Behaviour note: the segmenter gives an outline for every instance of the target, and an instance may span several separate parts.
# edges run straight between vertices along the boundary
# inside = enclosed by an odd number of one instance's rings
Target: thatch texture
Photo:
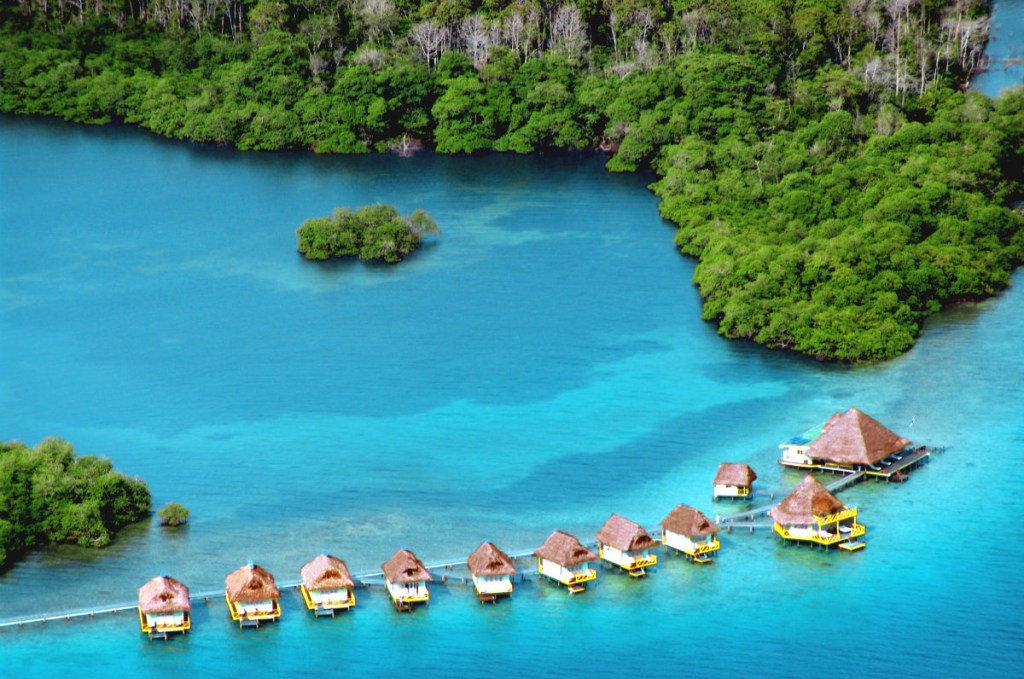
[[[431,575],[429,571],[413,552],[403,548],[399,550],[386,562],[382,565],[382,569],[388,581],[395,584],[406,584],[431,581]]]
[[[250,563],[227,575],[225,580],[227,597],[234,602],[246,603],[280,599],[280,592],[272,575],[260,566]]]
[[[165,614],[191,610],[189,591],[185,585],[175,579],[165,576],[158,576],[145,583],[138,592],[139,607],[144,614]]]
[[[826,423],[822,434],[810,444],[807,453],[814,460],[838,464],[857,465],[875,464],[884,458],[905,448],[910,445],[909,441],[897,435],[866,414],[855,408],[851,408],[842,414],[836,413]]]
[[[719,529],[717,525],[701,512],[693,507],[679,504],[672,511],[660,524],[663,528],[676,534],[692,538],[703,537],[717,533]]]
[[[745,487],[750,486],[757,476],[753,469],[749,465],[741,463],[721,463],[712,484]]]
[[[352,589],[355,584],[345,563],[338,558],[325,554],[321,554],[300,569],[300,575],[303,583],[308,591],[323,590]]]
[[[510,557],[491,542],[485,541],[467,558],[467,566],[472,575],[479,577],[486,576],[516,575],[516,569]]]
[[[599,543],[626,552],[637,551],[657,547],[660,543],[654,539],[638,524],[617,514],[613,513],[598,532],[596,538]]]
[[[586,562],[593,561],[598,558],[595,553],[583,545],[574,537],[561,531],[553,531],[543,545],[535,551],[533,555],[565,567],[577,565]]]
[[[810,475],[807,475],[794,491],[776,506],[769,510],[768,514],[778,523],[782,525],[807,525],[815,523],[815,516],[829,515],[846,507],[820,483]]]

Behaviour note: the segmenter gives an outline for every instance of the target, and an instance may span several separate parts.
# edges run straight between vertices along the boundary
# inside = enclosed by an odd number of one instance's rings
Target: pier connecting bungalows
[[[570,594],[582,593],[586,588],[586,583],[595,580],[597,576],[596,571],[588,566],[590,562],[597,560],[598,555],[583,545],[574,537],[561,531],[554,531],[547,539],[533,554],[537,559],[539,574],[567,587]]]
[[[512,577],[516,574],[516,569],[510,557],[491,542],[485,541],[467,558],[467,567],[471,574],[474,585],[481,603],[488,602],[495,603],[498,598],[511,595],[513,591]]]
[[[264,622],[275,622],[281,617],[280,592],[273,576],[263,568],[250,562],[225,577],[225,597],[232,620],[238,622],[240,627],[257,627]]]
[[[381,566],[385,577],[385,585],[397,611],[411,611],[414,605],[428,602],[430,597],[429,590],[427,584],[432,577],[429,571],[413,552],[403,547]]]
[[[300,569],[301,582],[300,589],[304,601],[308,609],[314,612],[315,617],[334,616],[337,611],[345,611],[357,604],[354,589],[355,584],[346,565],[342,560],[324,553],[318,556]]]
[[[163,574],[146,582],[138,591],[138,611],[141,631],[147,634],[150,639],[158,638],[167,639],[170,634],[186,632],[191,629],[191,606],[188,588],[180,582]]]
[[[657,563],[657,556],[650,551],[659,545],[658,541],[650,536],[639,524],[613,513],[598,532],[596,538],[599,556],[604,560],[623,568],[632,578],[645,576],[647,568]]]
[[[798,437],[782,445],[782,456],[780,463],[787,466],[802,468],[814,468],[845,472],[864,470],[870,475],[886,476],[908,467],[922,457],[927,456],[927,452],[918,453],[906,461],[902,452],[911,444],[908,440],[895,434],[870,416],[854,407],[843,413],[835,413],[822,427],[816,436],[810,431],[812,438]]]
[[[753,482],[758,477],[749,465],[741,463],[721,463],[719,467],[713,482],[713,500],[717,501],[720,497],[737,498],[747,498],[751,495]]]
[[[849,508],[844,505],[818,481],[808,474],[793,492],[768,512],[774,522],[774,531],[783,540],[793,542],[805,542],[827,547],[837,546],[848,551],[854,551],[863,547],[865,543],[857,539],[866,534],[865,526],[858,523],[856,508]]]
[[[718,526],[700,511],[692,507],[680,504],[661,522],[663,544],[680,552],[696,563],[711,563],[713,554],[721,547],[717,538]]]

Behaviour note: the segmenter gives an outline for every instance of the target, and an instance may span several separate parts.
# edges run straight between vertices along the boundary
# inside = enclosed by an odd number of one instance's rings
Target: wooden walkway
[[[728,516],[716,515],[716,523],[727,528],[730,526],[740,528],[771,527],[772,523],[758,522],[758,518],[766,516],[768,511],[777,505],[765,505]],[[832,493],[837,492],[864,479],[866,475],[865,471],[851,472],[847,470],[842,470],[845,476],[825,486]]]
[[[122,603],[98,608],[85,608],[44,614],[28,618],[0,620],[0,630],[53,622],[69,621],[106,615],[116,615],[129,612],[134,618],[137,608],[137,603]],[[468,585],[472,583],[466,560],[426,563],[434,583]],[[523,582],[537,573],[532,550],[519,550],[508,554],[516,564],[518,581]],[[384,574],[380,569],[352,574],[358,588],[384,587]],[[190,600],[193,605],[225,603],[225,593],[223,589],[190,593]],[[297,590],[302,581],[296,580],[276,583],[280,591]],[[592,541],[582,543],[589,548],[594,548],[596,543]],[[525,560],[525,564],[519,564]]]

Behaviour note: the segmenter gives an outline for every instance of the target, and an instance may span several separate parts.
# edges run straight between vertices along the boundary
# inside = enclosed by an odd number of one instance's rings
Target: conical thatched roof
[[[321,554],[300,569],[301,580],[308,591],[320,590],[349,589],[353,588],[355,584],[345,563],[338,558],[325,554]]]
[[[741,463],[729,463],[721,463],[717,471],[713,484],[717,485],[748,486],[758,477],[749,465]]]
[[[469,571],[475,576],[490,576],[515,575],[516,570],[509,556],[489,541],[485,541],[468,557],[467,564]]]
[[[431,580],[431,574],[421,561],[409,550],[403,548],[399,550],[386,562],[382,565],[382,569],[388,581],[398,584],[406,584],[420,582],[426,582]]]
[[[910,445],[909,441],[897,435],[866,414],[855,408],[851,408],[842,414],[836,413],[826,423],[822,434],[810,444],[807,454],[813,459],[841,464],[874,464],[886,457],[901,450]]]
[[[280,599],[280,592],[272,575],[261,567],[250,562],[249,564],[238,569],[227,576],[225,580],[226,586],[226,592],[230,601],[243,603]]]
[[[150,580],[138,590],[139,606],[143,613],[152,614],[164,614],[191,610],[189,591],[185,585],[175,579],[161,575]]]
[[[827,515],[845,508],[843,504],[819,482],[808,474],[794,491],[776,506],[769,510],[768,514],[778,523],[783,525],[810,524],[815,523],[815,516]]]
[[[596,538],[599,543],[609,546],[624,552],[636,551],[658,546],[660,543],[654,539],[638,524],[617,514],[613,513],[598,532]]]
[[[534,555],[563,566],[572,566],[582,563],[597,560],[597,556],[594,552],[584,546],[574,537],[561,531],[553,531],[543,545],[535,551]]]
[[[661,522],[661,526],[668,531],[691,538],[711,535],[718,532],[718,526],[699,510],[686,505],[681,504],[676,506],[668,516]]]

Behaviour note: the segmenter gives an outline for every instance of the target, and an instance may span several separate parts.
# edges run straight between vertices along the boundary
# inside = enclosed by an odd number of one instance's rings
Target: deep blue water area
[[[982,304],[960,306],[930,320],[917,347],[905,356],[878,366],[834,366],[721,339],[701,317],[691,261],[679,255],[642,176],[610,174],[599,155],[355,157],[244,153],[171,142],[125,127],[90,128],[25,118],[0,117],[0,437],[28,442],[55,434],[149,482],[157,506],[174,499],[193,510],[190,527],[174,533],[149,524],[129,527],[104,551],[61,546],[36,552],[0,577],[0,619],[132,601],[139,585],[163,570],[198,591],[222,589],[225,575],[252,558],[285,582],[322,549],[343,557],[354,571],[373,570],[404,544],[428,562],[464,558],[485,538],[510,551],[535,548],[556,528],[590,539],[613,510],[653,527],[679,502],[724,515],[743,506],[710,502],[711,480],[720,461],[747,461],[757,470],[758,502],[793,488],[802,476],[777,465],[778,443],[855,404],[909,439],[946,448],[904,485],[862,484],[842,493],[868,526],[868,548],[854,555],[781,547],[765,532],[724,534],[717,563],[702,569],[669,556],[642,582],[604,570],[595,588],[578,598],[539,582],[524,583],[510,602],[484,607],[461,585],[436,586],[430,607],[406,616],[392,611],[380,590],[360,591],[360,606],[342,619],[313,621],[289,591],[280,624],[260,631],[235,630],[220,599],[196,608],[193,634],[164,643],[147,643],[132,616],[109,616],[0,631],[0,676],[146,676],[472,674],[563,676],[601,671],[772,676],[1007,676],[1024,660],[1019,567],[1024,451],[1023,276],[1004,294]],[[294,230],[304,219],[374,202],[429,211],[444,233],[400,265],[306,262],[296,254]]]

